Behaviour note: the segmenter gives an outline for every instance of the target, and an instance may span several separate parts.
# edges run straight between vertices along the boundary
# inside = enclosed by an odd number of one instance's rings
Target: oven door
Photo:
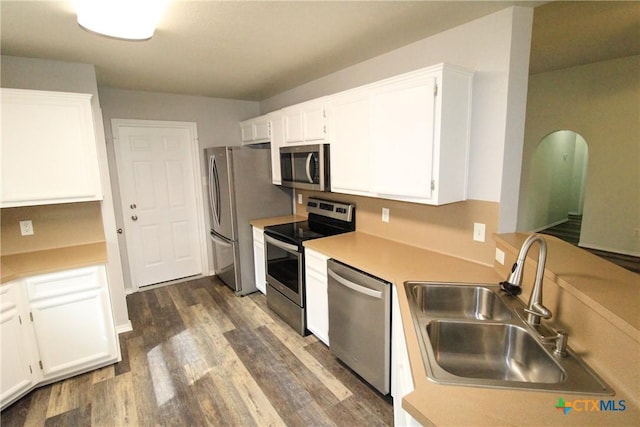
[[[298,251],[298,246],[287,243],[265,234],[266,278],[268,283],[294,303],[300,307],[303,307],[303,260],[302,253]]]

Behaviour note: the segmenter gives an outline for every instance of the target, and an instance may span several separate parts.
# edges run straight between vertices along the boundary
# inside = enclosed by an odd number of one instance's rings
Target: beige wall
[[[306,215],[306,201],[309,196],[352,203],[356,205],[356,227],[357,231],[404,243],[488,265],[492,265],[495,254],[495,244],[491,236],[497,231],[498,204],[494,202],[476,201],[472,200],[440,206],[432,206],[359,196],[298,190],[297,193],[303,195],[303,204],[295,204],[297,213]],[[486,223],[486,242],[473,241],[473,228],[474,222]],[[383,207],[390,209],[390,219],[388,223],[381,222],[381,211]]]
[[[531,159],[540,140],[548,134],[556,130],[569,129],[579,134],[586,140],[588,147],[588,159],[581,245],[617,252],[640,255],[640,238],[633,236],[634,229],[640,227],[640,77],[640,56],[634,56],[530,76],[529,82],[519,210],[518,230],[528,231],[532,225],[527,215],[531,210],[529,192],[529,182]]]
[[[2,236],[0,252],[3,256],[29,252],[101,242],[105,241],[103,229],[100,202],[88,202],[84,203],[77,203],[11,208],[2,208],[1,213],[1,231]],[[32,220],[34,234],[29,236],[21,236],[19,222],[23,220]]]

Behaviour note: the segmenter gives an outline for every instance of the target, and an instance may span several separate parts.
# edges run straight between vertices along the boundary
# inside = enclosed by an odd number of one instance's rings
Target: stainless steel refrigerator
[[[215,273],[220,279],[239,295],[245,295],[256,291],[253,256],[253,241],[251,228],[249,221],[254,219],[292,214],[292,194],[290,189],[271,184],[271,167],[270,148],[268,144],[237,147],[219,147],[206,149],[205,154],[208,164],[209,215],[211,227],[210,236],[213,244]]]

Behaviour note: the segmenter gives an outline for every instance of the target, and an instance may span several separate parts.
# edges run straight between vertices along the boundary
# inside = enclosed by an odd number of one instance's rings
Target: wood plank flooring
[[[390,398],[381,396],[331,355],[327,347],[313,336],[301,337],[266,307],[265,297],[258,293],[245,297],[237,297],[215,278],[205,278],[133,294],[126,298],[134,331],[120,335],[123,362],[34,390],[1,413],[1,426],[207,426],[390,426],[393,420]]]

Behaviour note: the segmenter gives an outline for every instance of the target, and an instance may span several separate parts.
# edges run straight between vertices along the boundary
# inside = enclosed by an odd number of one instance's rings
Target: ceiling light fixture
[[[170,0],[75,0],[78,24],[83,28],[95,33],[118,39],[131,40],[147,40],[151,38],[163,13]]]

